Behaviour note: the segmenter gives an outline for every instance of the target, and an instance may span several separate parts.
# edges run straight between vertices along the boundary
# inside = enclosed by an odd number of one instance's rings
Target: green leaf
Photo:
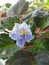
[[[49,39],[47,38],[42,38],[44,39],[39,39],[33,40],[33,45],[31,47],[30,45],[28,49],[32,52],[38,51],[41,50],[46,50],[44,51],[48,50],[49,52]]]
[[[30,4],[26,1],[24,0],[20,1],[20,0],[11,7],[7,10],[7,16],[11,16],[14,15],[12,16],[16,15],[20,15],[25,14],[28,9],[29,5]],[[23,2],[23,3],[22,4],[22,2]]]
[[[10,38],[8,34],[0,34],[0,58],[6,59],[13,55],[13,53],[20,49],[19,46],[18,48],[14,41]]]
[[[47,50],[49,51],[49,38],[47,38],[44,40],[45,42],[43,45],[46,49]]]
[[[49,39],[48,38],[44,38],[42,39],[38,39],[34,41],[34,44],[37,45],[38,48],[40,48],[40,47],[46,50],[49,50]]]
[[[43,29],[48,26],[49,26],[49,14],[47,12],[43,11],[40,12],[40,10],[37,14],[37,15],[34,19],[35,22],[37,26],[41,28],[42,29]]]
[[[30,21],[29,22],[30,28],[32,33],[34,34],[36,26],[35,22],[32,20]]]
[[[38,51],[40,52],[35,52],[35,57],[36,65],[49,65],[49,51]]]
[[[0,58],[5,59],[6,59],[10,58],[13,54],[14,53],[18,51],[19,50],[20,50],[19,46],[18,48],[16,44],[13,44],[13,45],[2,48],[0,48]]]
[[[8,34],[0,34],[0,48],[4,48],[14,44],[14,41],[10,38]]]
[[[10,3],[6,3],[5,5],[8,9],[11,5]]]
[[[32,53],[29,51],[23,50],[19,50],[21,51],[17,51],[17,52],[12,55],[14,56],[12,56],[7,60],[6,65],[17,65],[15,64],[20,65],[35,65],[34,61],[34,57]]]
[[[4,29],[5,28],[6,28],[10,30],[12,29],[15,23],[19,23],[20,22],[19,17],[18,19],[15,15],[14,17],[6,17],[1,19],[1,23]]]

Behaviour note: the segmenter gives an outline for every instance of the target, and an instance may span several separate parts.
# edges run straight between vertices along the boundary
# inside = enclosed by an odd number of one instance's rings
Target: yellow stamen
[[[27,32],[23,29],[21,30],[20,31],[21,34],[25,34]]]

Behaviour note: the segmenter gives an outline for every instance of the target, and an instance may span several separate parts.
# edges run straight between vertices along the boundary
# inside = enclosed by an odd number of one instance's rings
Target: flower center
[[[20,33],[24,35],[26,32],[23,28],[21,31],[20,29]]]

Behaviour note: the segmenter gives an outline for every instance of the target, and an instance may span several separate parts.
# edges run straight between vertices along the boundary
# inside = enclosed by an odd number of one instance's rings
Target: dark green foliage
[[[33,43],[32,41],[33,45],[31,47],[30,45],[28,49],[32,52],[35,52],[41,50],[48,50],[49,52],[49,39],[47,38],[42,38],[44,39],[39,39],[33,40]]]
[[[36,65],[49,65],[49,51],[38,51],[40,52],[36,52],[35,55]]]
[[[19,46],[18,48],[16,44],[14,44],[8,47],[8,44],[6,47],[2,48],[0,48],[0,58],[5,59],[6,59],[10,58],[13,54],[14,53],[19,50],[20,50]]]
[[[34,44],[38,46],[37,47],[40,51],[40,47],[42,50],[42,48],[46,50],[49,50],[49,39],[48,38],[44,38],[42,39],[38,39],[34,41]]]
[[[12,57],[9,57],[11,58],[7,60],[6,65],[34,65],[34,58],[32,53],[28,51],[24,50],[19,50],[21,51],[17,51]]]
[[[36,25],[34,21],[33,20],[29,22],[29,23],[31,27],[30,28],[32,33],[34,34],[35,32]]]
[[[10,57],[13,53],[20,49],[20,48],[16,46],[15,42],[7,35],[9,34],[0,34],[0,58],[6,59]]]
[[[7,35],[9,34],[0,34],[0,48],[1,48],[12,45],[13,43],[14,45],[14,41]]]
[[[6,17],[1,19],[1,23],[4,29],[6,28],[10,30],[12,30],[12,29],[15,24],[15,23],[19,23],[20,22],[19,18],[18,18],[15,16],[11,17]]]
[[[35,15],[34,20],[36,24],[36,25],[42,29],[46,27],[47,26],[49,26],[49,14],[47,12],[43,11],[38,11],[36,17]]]

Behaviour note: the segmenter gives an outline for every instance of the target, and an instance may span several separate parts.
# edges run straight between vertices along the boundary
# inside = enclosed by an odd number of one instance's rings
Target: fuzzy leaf
[[[42,29],[43,29],[48,26],[49,26],[49,14],[47,12],[43,11],[39,11],[38,13],[37,11],[37,16],[34,17],[34,22],[35,20],[36,25]]]
[[[9,46],[2,48],[0,48],[0,58],[5,59],[6,59],[10,58],[13,54],[14,53],[19,50],[21,49],[15,45],[17,44],[14,44],[12,45],[8,47]]]
[[[14,45],[14,41],[7,35],[9,34],[0,34],[0,48],[12,45],[13,43]]]
[[[31,47],[30,45],[28,49],[32,52],[35,52],[41,50],[46,50],[44,51],[48,50],[49,52],[49,39],[48,38],[44,38],[42,39],[37,39],[32,41],[33,45]]]
[[[10,57],[13,53],[20,49],[20,48],[16,46],[15,42],[7,35],[9,34],[0,34],[0,58],[2,58],[6,59]]]
[[[23,50],[19,50],[21,51],[18,51],[11,57],[7,60],[6,65],[17,65],[15,64],[20,65],[34,65],[32,64],[36,65],[34,63],[34,58],[32,53],[28,51]]]
[[[34,53],[36,54],[35,57],[36,61],[36,65],[49,65],[49,51],[41,51]]]
[[[20,20],[15,16],[11,17],[6,17],[1,19],[1,23],[4,29],[5,28],[11,30],[13,27],[15,23],[19,23]]]

